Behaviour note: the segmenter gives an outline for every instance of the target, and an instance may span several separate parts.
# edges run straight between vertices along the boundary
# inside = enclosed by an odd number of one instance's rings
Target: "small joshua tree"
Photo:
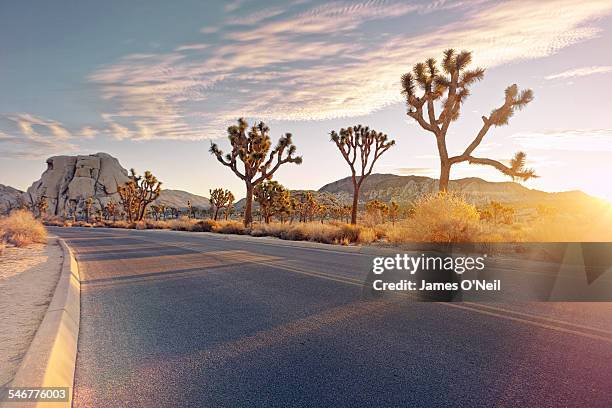
[[[233,204],[234,198],[233,194],[229,190],[225,190],[221,188],[217,188],[209,190],[210,196],[209,200],[212,207],[213,215],[213,219],[217,220],[220,209],[227,208]],[[226,211],[226,220],[227,218],[227,209]]]
[[[331,140],[335,143],[351,170],[351,175],[353,187],[353,201],[351,215],[351,224],[357,224],[357,214],[359,194],[360,189],[363,183],[372,172],[374,165],[381,155],[396,143],[394,140],[389,140],[387,135],[359,125],[345,129],[341,129],[339,133],[331,131]]]
[[[519,91],[516,84],[506,87],[504,103],[487,116],[482,116],[483,124],[472,141],[461,154],[454,156],[449,155],[446,138],[450,125],[459,118],[461,106],[470,94],[469,87],[484,77],[485,70],[481,68],[470,70],[466,69],[472,60],[472,54],[466,50],[459,53],[452,49],[445,50],[440,70],[435,59],[431,58],[414,66],[411,72],[404,74],[401,79],[403,94],[406,98],[408,108],[407,115],[415,120],[422,128],[435,135],[440,161],[440,172],[439,191],[443,192],[447,191],[452,165],[463,162],[491,166],[516,180],[527,180],[536,176],[534,170],[525,168],[525,153],[517,152],[509,167],[496,160],[473,156],[474,151],[481,143],[490,128],[506,125],[513,114],[524,107],[533,100],[533,94],[530,89]],[[417,97],[417,86],[423,92]],[[439,115],[435,110],[440,109]]]
[[[156,177],[149,171],[145,171],[144,176],[138,176],[133,168],[130,172],[130,180],[123,185],[118,187],[118,192],[121,198],[124,209],[130,222],[143,220],[147,210],[147,206],[160,196],[162,183],[158,181]]]
[[[388,211],[388,215],[393,225],[395,225],[395,222],[398,220],[400,212],[400,207],[398,203],[392,200],[389,204]]]
[[[104,210],[105,217],[108,221],[111,217],[114,223],[116,221],[116,217],[118,214],[118,208],[117,203],[113,200],[111,200],[105,205]]]
[[[190,200],[187,200],[188,218],[192,218],[194,214],[193,209],[193,208],[192,204]]]
[[[296,202],[292,203],[299,217],[299,221],[302,222],[312,221],[317,212],[319,207],[319,203],[313,193],[309,191],[301,194],[296,198]]]
[[[228,220],[229,216],[234,213],[235,208],[234,207],[235,196],[229,191],[228,192],[227,199],[225,207],[224,214],[225,220]]]
[[[254,188],[254,196],[259,205],[261,214],[265,222],[265,223],[270,223],[272,216],[286,214],[289,210],[290,204],[290,193],[282,185],[275,181],[265,181]]]
[[[252,205],[254,188],[265,180],[270,180],[274,174],[283,164],[290,163],[301,164],[302,160],[301,156],[295,156],[296,148],[292,141],[292,136],[289,132],[280,138],[275,148],[271,150],[271,140],[269,135],[270,129],[262,122],[250,128],[246,120],[240,118],[237,125],[230,126],[227,131],[232,151],[225,155],[215,143],[211,144],[210,151],[220,163],[230,168],[239,178],[245,182],[246,190],[246,200],[244,214],[244,225],[249,226],[252,222]],[[244,163],[244,170],[240,172],[238,161]]]
[[[373,199],[375,200],[368,201],[365,206],[366,213],[377,223],[383,222],[384,224],[386,216],[389,214],[389,206],[385,203],[377,199]]]
[[[48,207],[47,197],[41,196],[36,204],[36,209],[37,207],[39,217],[42,218],[44,217],[47,211]]]
[[[86,222],[89,222],[92,214],[93,202],[93,198],[91,197],[89,197],[85,200],[84,205]]]

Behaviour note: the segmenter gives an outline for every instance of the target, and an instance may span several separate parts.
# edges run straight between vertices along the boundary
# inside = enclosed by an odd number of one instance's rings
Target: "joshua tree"
[[[269,223],[272,217],[272,216],[282,214],[287,212],[290,206],[290,193],[282,185],[275,181],[265,181],[255,187],[254,192],[254,196],[259,204],[261,214],[266,224]]]
[[[223,208],[226,208],[232,204],[235,199],[233,195],[229,190],[225,190],[221,188],[217,188],[213,190],[209,190],[210,196],[210,202],[212,207],[214,208],[213,213],[213,219],[217,221],[219,211]],[[227,218],[227,210],[226,212],[226,220]]]
[[[122,201],[124,209],[130,222],[135,221],[141,221],[144,217],[149,204],[159,197],[162,183],[158,181],[154,175],[149,171],[145,171],[144,176],[138,176],[133,168],[131,169],[130,180],[123,185],[118,187],[118,192]]]
[[[159,204],[158,207],[160,214],[161,218],[162,216],[164,220],[166,220],[167,208],[167,206],[163,204]]]
[[[394,225],[398,218],[400,213],[400,207],[397,202],[393,201],[391,201],[388,208],[388,213],[389,217],[392,222],[393,226]]]
[[[77,210],[78,212],[77,206],[78,204],[76,200],[70,200],[69,203],[69,215],[72,219],[73,222],[76,222],[77,218]]]
[[[228,191],[227,202],[225,206],[224,214],[225,220],[228,220],[229,216],[234,213],[235,208],[234,207],[234,203],[235,199],[234,194]]]
[[[92,206],[93,208],[93,198],[91,197],[89,197],[85,200],[84,205],[86,222],[88,222],[90,221]]]
[[[157,205],[151,205],[150,208],[150,212],[153,216],[154,220],[157,221],[161,218],[161,210],[159,206]]]
[[[389,206],[385,203],[377,199],[373,199],[375,200],[368,201],[365,206],[366,212],[372,217],[376,218],[377,223],[379,221],[385,222],[385,219],[389,212]]]
[[[192,218],[193,214],[193,208],[192,204],[190,200],[187,200],[188,218]]]
[[[491,201],[487,206],[480,211],[480,218],[497,224],[501,223],[511,225],[514,221],[515,211],[513,207],[506,206],[496,201]]]
[[[261,122],[250,128],[245,119],[240,118],[237,125],[230,126],[227,131],[232,151],[225,156],[216,143],[211,143],[210,152],[224,165],[228,167],[241,179],[245,182],[246,190],[246,200],[244,214],[244,225],[249,226],[252,222],[252,205],[254,188],[265,180],[270,180],[275,172],[285,163],[301,164],[302,160],[301,156],[295,156],[296,148],[292,141],[292,136],[289,132],[280,138],[275,148],[270,151],[271,143],[268,126]],[[244,163],[243,173],[239,169],[238,159]]]
[[[470,70],[466,69],[472,60],[471,52],[463,51],[457,54],[454,49],[445,50],[440,70],[435,59],[431,58],[425,62],[416,64],[411,72],[404,74],[401,79],[403,94],[406,98],[408,108],[407,115],[415,120],[424,129],[432,133],[436,139],[441,168],[439,186],[441,192],[447,191],[452,165],[463,162],[491,166],[516,180],[527,180],[536,176],[534,170],[525,168],[525,153],[517,152],[509,167],[499,161],[488,158],[476,157],[472,154],[481,143],[490,128],[506,125],[512,115],[533,100],[533,92],[529,89],[519,91],[516,84],[506,87],[504,103],[487,116],[482,116],[483,124],[472,141],[460,155],[449,156],[446,138],[451,123],[459,118],[461,106],[470,93],[469,87],[484,77],[485,70],[481,68]],[[417,96],[417,86],[422,92],[421,96]],[[441,109],[437,116],[436,109]]]
[[[316,210],[316,214],[318,217],[321,224],[323,224],[325,219],[329,216],[331,211],[329,207],[323,204],[319,204]]]
[[[117,203],[114,202],[114,200],[110,200],[106,205],[104,208],[104,212],[106,216],[106,219],[110,219],[112,217],[113,222],[115,222],[118,211]]]
[[[292,204],[299,216],[299,221],[302,222],[312,221],[319,207],[319,203],[313,193],[309,191],[299,194],[299,197],[295,199],[296,201]]]
[[[48,206],[47,198],[43,196],[41,196],[36,204],[36,206],[40,218],[43,218],[47,212]]]
[[[395,144],[395,140],[389,140],[387,135],[359,125],[345,129],[341,129],[339,133],[331,131],[331,139],[337,146],[345,160],[350,165],[353,188],[353,202],[351,216],[351,224],[357,224],[357,213],[359,193],[361,186],[366,179],[372,172],[374,164],[380,157],[386,151]],[[359,158],[360,170],[357,169],[357,158]]]

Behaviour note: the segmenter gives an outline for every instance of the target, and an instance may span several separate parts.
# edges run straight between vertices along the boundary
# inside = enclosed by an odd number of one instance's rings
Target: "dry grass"
[[[272,236],[287,240],[319,242],[321,243],[346,245],[354,243],[369,243],[376,239],[376,234],[373,229],[341,223],[334,222],[325,224],[318,222],[311,222],[309,223],[281,223],[259,224],[254,225],[251,231],[251,235],[256,236]]]
[[[46,230],[42,223],[33,216],[32,213],[26,210],[18,210],[13,212],[7,217],[0,219],[0,241],[4,241],[19,247],[23,247],[35,243],[46,243],[47,237]]]
[[[91,224],[80,221],[75,223],[68,221],[49,220],[52,225],[147,229],[163,229],[194,232],[213,232],[227,234],[245,234],[255,236],[271,236],[286,240],[305,241],[344,245],[386,242],[393,244],[474,242],[478,243],[555,242],[595,241],[612,242],[612,207],[602,207],[601,211],[582,210],[573,207],[564,211],[551,211],[544,214],[535,211],[521,213],[511,221],[501,223],[481,216],[477,208],[463,200],[461,196],[454,194],[435,194],[424,197],[416,203],[411,218],[395,223],[374,224],[371,219],[362,220],[364,224],[356,226],[336,221],[327,222],[289,223],[273,222],[269,224],[257,223],[250,228],[245,228],[242,222],[234,220],[191,219],[186,217],[159,221],[147,220],[136,223],[129,223],[125,221],[101,221]]]
[[[211,221],[216,224],[211,231],[226,234],[239,234],[241,235],[250,232],[243,226],[245,225],[241,222],[233,220],[223,220],[219,221]]]

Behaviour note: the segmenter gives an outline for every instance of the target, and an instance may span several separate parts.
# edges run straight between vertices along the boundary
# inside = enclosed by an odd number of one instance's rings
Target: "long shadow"
[[[120,250],[105,250],[86,253],[76,253],[77,260],[82,261],[98,261],[102,260],[107,261],[126,259],[149,258],[163,256],[194,254],[199,253],[198,251],[177,247],[170,246],[162,247],[156,247],[153,246],[141,248]]]

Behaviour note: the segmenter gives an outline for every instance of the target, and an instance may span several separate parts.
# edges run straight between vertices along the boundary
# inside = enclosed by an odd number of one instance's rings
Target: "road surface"
[[[550,303],[505,305],[465,303],[426,303],[409,301],[398,295],[363,300],[363,282],[373,257],[354,248],[288,242],[272,239],[167,231],[142,231],[110,229],[50,228],[75,250],[82,276],[81,323],[75,385],[74,407],[277,407],[531,406],[544,407],[573,406],[612,407],[612,303]]]

